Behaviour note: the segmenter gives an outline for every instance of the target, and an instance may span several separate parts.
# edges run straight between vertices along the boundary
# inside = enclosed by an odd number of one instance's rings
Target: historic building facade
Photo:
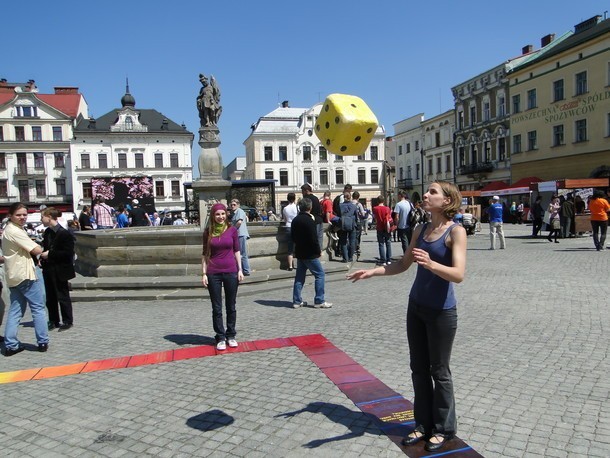
[[[392,137],[392,142],[394,150],[396,174],[396,187],[400,190],[406,190],[415,200],[419,200],[423,194],[421,190],[424,182],[422,169],[423,159],[423,143],[422,123],[424,120],[424,114],[420,113],[393,124],[394,134]]]
[[[509,85],[514,107],[510,122],[512,149],[511,165],[513,182],[531,174],[547,180],[596,177],[605,168],[610,172],[610,20],[601,21],[599,15],[575,26],[574,34],[548,52],[520,66],[509,74]]]
[[[74,126],[81,120],[89,116],[87,103],[76,87],[55,87],[53,94],[41,94],[32,79],[26,83],[10,83],[3,79],[0,83],[0,213],[6,213],[6,209],[14,202],[22,202],[32,210],[37,210],[41,204],[52,205],[64,211],[73,211],[73,190],[71,180],[72,163],[69,152]]]
[[[424,150],[423,159],[424,157],[424,185],[423,189],[426,190],[430,183],[436,180],[440,180],[454,182],[453,143],[453,134],[455,130],[455,119],[454,110],[452,109],[422,122],[421,127],[423,138],[422,142]]]
[[[243,178],[247,180],[260,179],[271,179],[276,181],[276,197],[275,208],[279,209],[288,192],[300,193],[301,186],[306,182],[311,184],[316,195],[320,198],[324,191],[330,191],[334,196],[343,190],[345,184],[351,184],[369,204],[372,199],[385,192],[386,180],[388,166],[385,160],[385,132],[383,126],[379,126],[366,152],[360,156],[339,156],[328,152],[315,133],[314,125],[322,107],[322,102],[310,108],[291,108],[285,101],[281,106],[261,118],[251,126],[251,133],[244,142],[246,150],[246,167]]]
[[[510,115],[521,107],[521,100],[510,95],[508,73],[515,71],[525,64],[548,52],[557,46],[572,33],[569,32],[556,39],[553,33],[541,38],[541,48],[535,51],[532,45],[524,46],[521,55],[494,67],[452,88],[455,105],[455,120],[456,128],[454,140],[456,175],[456,183],[461,190],[477,190],[494,181],[503,181],[510,184],[511,171]]]
[[[192,182],[192,164],[191,153],[194,136],[184,125],[179,125],[154,109],[140,109],[135,107],[135,101],[128,88],[121,100],[122,108],[115,109],[98,118],[82,119],[76,126],[70,148],[74,171],[72,177],[72,184],[75,210],[91,204],[92,196],[91,180],[95,178],[118,177],[151,177],[154,184],[154,201],[157,209],[176,211],[185,209],[185,188],[183,184]]]

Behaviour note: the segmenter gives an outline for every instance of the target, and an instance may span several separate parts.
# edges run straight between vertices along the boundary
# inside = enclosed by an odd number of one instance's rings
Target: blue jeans
[[[241,258],[242,266],[242,271],[245,275],[250,274],[250,269],[248,257],[246,244],[247,238],[246,236],[239,236],[239,241]]]
[[[20,343],[17,337],[17,331],[21,320],[25,312],[26,306],[29,303],[30,308],[34,324],[35,333],[38,344],[45,344],[49,342],[48,332],[47,317],[43,296],[43,289],[41,281],[26,280],[14,287],[10,287],[10,299],[11,303],[8,313],[5,331],[5,346],[7,349],[14,350],[18,348]]]
[[[341,248],[343,261],[353,261],[353,255],[356,250],[356,243],[357,233],[355,229],[351,231],[341,231],[339,234],[339,241]]]
[[[314,304],[321,304],[325,302],[325,293],[324,289],[325,285],[325,273],[319,258],[315,258],[313,259],[298,259],[293,291],[293,303],[298,304],[302,302],[302,291],[305,280],[307,269],[314,275],[315,280],[314,285],[315,291]]]
[[[216,334],[215,338],[217,342],[236,337],[236,301],[238,285],[237,273],[219,273],[217,274],[208,274],[208,289],[212,305],[212,309],[213,327]],[[223,319],[222,302],[222,293],[224,285],[226,316],[227,314],[227,325],[225,330]]]
[[[377,231],[377,238],[379,250],[379,262],[382,263],[390,262],[392,257],[391,240],[391,234],[385,231]]]

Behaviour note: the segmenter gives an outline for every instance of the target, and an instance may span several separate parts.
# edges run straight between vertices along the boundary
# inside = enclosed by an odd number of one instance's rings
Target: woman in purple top
[[[203,234],[202,272],[203,276],[203,286],[208,288],[212,304],[213,326],[215,332],[216,346],[217,350],[226,350],[227,343],[232,349],[238,346],[236,339],[236,301],[238,285],[244,278],[241,266],[241,259],[237,229],[230,226],[227,217],[227,209],[223,204],[218,203],[212,206],[208,225]],[[222,311],[222,291],[224,287],[227,320],[226,331],[224,325]]]
[[[431,183],[424,197],[423,209],[431,215],[430,221],[415,228],[408,248],[400,262],[367,270],[360,270],[346,276],[354,281],[380,275],[395,275],[406,271],[413,263],[417,263],[417,273],[410,293],[407,314],[407,335],[409,344],[410,362],[415,399],[414,404],[415,427],[403,440],[403,444],[409,446],[426,439],[425,450],[430,451],[440,450],[455,434],[457,429],[452,379],[449,364],[453,342],[457,327],[456,300],[453,289],[453,283],[460,283],[465,275],[467,236],[464,228],[452,221],[461,204],[461,196],[456,186],[450,183],[440,181]]]

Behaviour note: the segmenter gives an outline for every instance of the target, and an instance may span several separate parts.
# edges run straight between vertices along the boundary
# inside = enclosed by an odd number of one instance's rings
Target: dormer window
[[[126,116],[125,121],[125,129],[128,130],[133,130],[133,120],[131,116]]]

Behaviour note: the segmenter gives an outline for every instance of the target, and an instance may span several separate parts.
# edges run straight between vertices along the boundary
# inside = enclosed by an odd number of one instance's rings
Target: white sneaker
[[[226,343],[223,339],[223,341],[219,341],[216,345],[216,349],[220,351],[226,350]]]
[[[293,303],[293,308],[298,309],[296,308],[305,307],[307,306],[307,302],[303,301],[299,303]]]
[[[318,304],[314,304],[314,308],[331,308],[333,304],[329,302],[325,301],[325,302]]]
[[[238,347],[238,343],[237,343],[236,339],[232,338],[229,338],[228,341],[228,345],[230,348],[234,348]]]

